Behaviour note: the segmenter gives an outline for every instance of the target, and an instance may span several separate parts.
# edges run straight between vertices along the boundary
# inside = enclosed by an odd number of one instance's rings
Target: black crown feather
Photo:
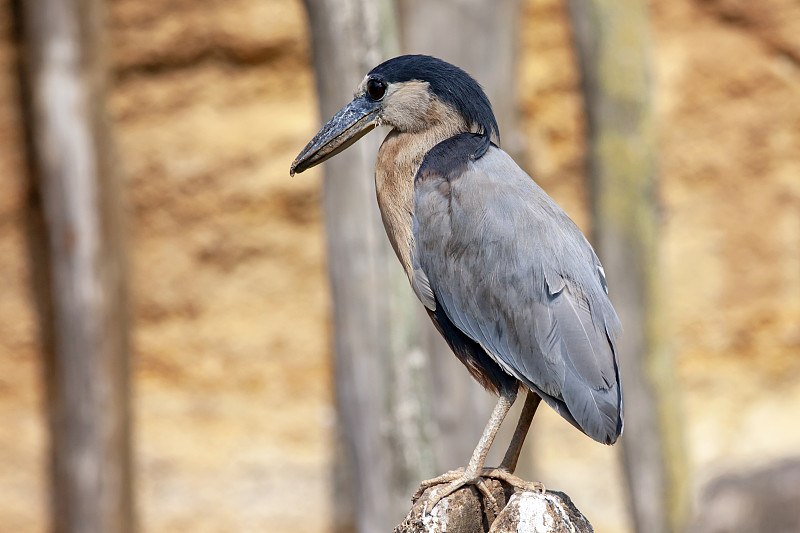
[[[478,127],[478,133],[484,138],[474,157],[479,158],[488,150],[493,134],[499,142],[499,129],[489,100],[478,82],[460,68],[435,57],[424,55],[404,55],[387,60],[370,71],[369,76],[391,83],[415,80],[427,82],[432,92],[441,100],[450,105],[462,115],[467,123]]]

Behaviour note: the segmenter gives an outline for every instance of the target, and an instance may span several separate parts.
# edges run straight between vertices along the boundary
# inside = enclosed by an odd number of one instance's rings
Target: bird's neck
[[[402,265],[410,279],[412,278],[411,250],[413,246],[412,216],[414,209],[414,178],[426,154],[438,143],[460,133],[469,130],[462,120],[453,120],[439,123],[422,131],[411,133],[392,130],[382,143],[377,156],[375,177],[378,203],[387,235]]]

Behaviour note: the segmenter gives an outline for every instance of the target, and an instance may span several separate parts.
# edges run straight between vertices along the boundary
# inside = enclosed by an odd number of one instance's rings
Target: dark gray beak
[[[293,162],[290,169],[290,176],[302,172],[330,158],[344,150],[353,144],[376,126],[377,117],[381,106],[380,102],[372,101],[362,94],[356,98],[336,114],[316,135],[306,146]]]

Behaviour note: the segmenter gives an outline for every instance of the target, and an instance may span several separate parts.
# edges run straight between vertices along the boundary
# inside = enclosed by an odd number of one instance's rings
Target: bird
[[[499,146],[499,129],[490,101],[477,81],[461,68],[429,55],[402,55],[374,66],[357,87],[353,100],[328,121],[291,164],[290,176],[304,171],[340,153],[379,125],[390,128],[378,151],[375,170],[377,201],[386,233],[415,294],[457,358],[483,387],[499,398],[467,466],[422,482],[414,500],[427,488],[435,486],[427,504],[431,510],[442,499],[466,485],[475,485],[496,510],[497,505],[484,480],[501,479],[522,490],[545,491],[542,483],[525,481],[514,474],[521,448],[541,399],[582,433],[601,443],[612,445],[623,432],[623,400],[617,349],[622,327],[609,297],[604,270],[590,243],[562,208]],[[485,459],[500,425],[522,389],[527,396],[507,453],[497,468],[484,468]]]

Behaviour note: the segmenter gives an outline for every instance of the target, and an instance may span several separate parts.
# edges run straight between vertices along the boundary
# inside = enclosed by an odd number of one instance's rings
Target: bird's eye
[[[367,83],[366,92],[369,97],[370,98],[375,101],[380,101],[384,97],[386,90],[386,86],[384,82],[379,81],[375,79],[369,79]]]

